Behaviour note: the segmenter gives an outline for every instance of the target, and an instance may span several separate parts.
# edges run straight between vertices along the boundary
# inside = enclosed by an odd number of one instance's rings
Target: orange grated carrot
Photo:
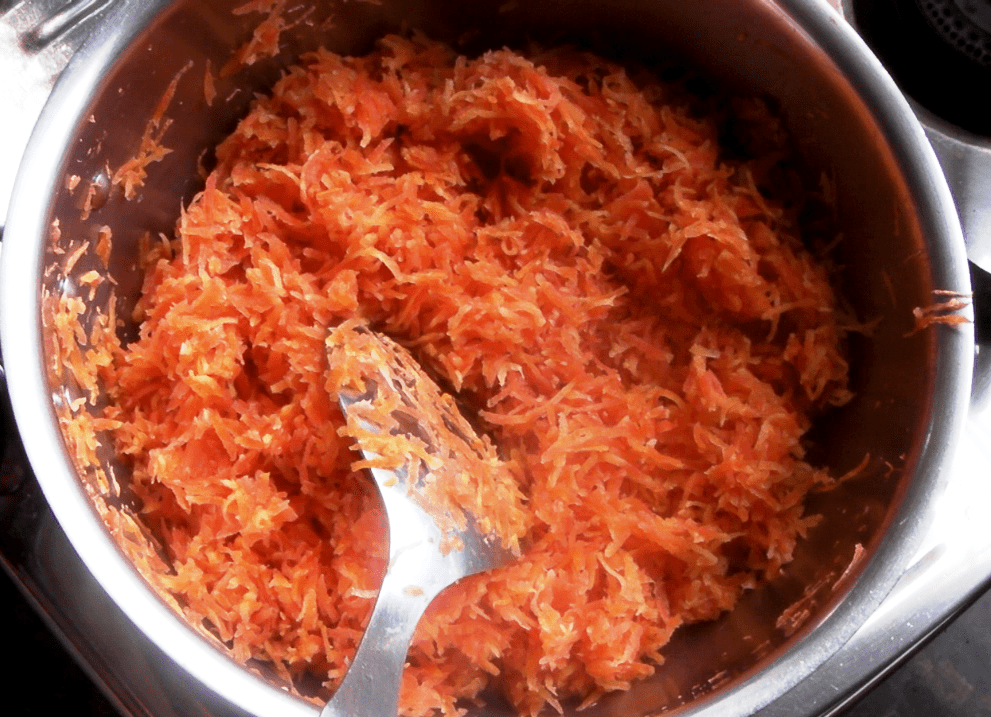
[[[932,293],[940,299],[924,307],[915,307],[912,312],[915,321],[913,329],[906,335],[910,336],[934,325],[942,325],[955,326],[972,323],[970,319],[956,313],[965,309],[971,305],[971,297],[947,290],[936,290]]]
[[[143,133],[138,151],[134,157],[128,160],[112,174],[111,181],[113,185],[122,187],[126,199],[131,200],[135,198],[147,175],[147,166],[160,161],[172,151],[161,143],[171,124],[171,120],[165,116],[174,96],[180,80],[193,66],[191,59],[175,74],[148,122]],[[87,196],[87,207],[91,201],[91,197]],[[96,186],[91,186],[90,191],[94,191]]]
[[[211,59],[207,59],[204,72],[204,96],[207,106],[212,106],[217,94],[216,85],[216,79],[214,76]]]
[[[375,491],[355,467],[350,434],[327,382],[345,368],[328,364],[327,336],[349,322],[367,325],[408,347],[425,371],[477,414],[514,479],[503,495],[484,499],[491,518],[523,525],[518,563],[462,582],[434,602],[412,645],[401,698],[404,715],[458,714],[460,702],[497,688],[522,715],[574,699],[587,703],[652,674],[674,630],[731,609],[742,592],[779,572],[816,519],[802,508],[805,494],[836,483],[826,470],[804,463],[803,437],[817,412],[849,400],[844,326],[826,267],[805,249],[796,227],[798,210],[764,193],[769,162],[723,159],[719,115],[695,112],[681,89],[587,53],[562,48],[525,56],[501,49],[470,60],[422,37],[389,37],[364,58],[317,51],[292,68],[217,149],[217,167],[179,219],[174,243],[146,241],[140,339],[122,348],[107,331],[95,356],[65,354],[66,367],[82,381],[100,380],[111,398],[103,419],[132,466],[131,489],[144,505],[140,520],[168,550],[169,570],[129,549],[192,623],[224,643],[237,660],[264,660],[289,681],[316,676],[330,692],[348,669],[385,568],[384,519]],[[737,105],[754,126],[779,127],[759,101]],[[271,14],[266,43],[277,42],[281,1],[245,5]],[[269,44],[245,53],[241,63],[276,46]]]

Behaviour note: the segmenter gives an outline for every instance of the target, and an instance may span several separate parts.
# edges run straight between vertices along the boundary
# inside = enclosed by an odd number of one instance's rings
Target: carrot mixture
[[[300,691],[324,699],[348,670],[385,568],[384,519],[374,486],[362,472],[328,381],[327,338],[344,321],[366,325],[404,345],[435,380],[473,409],[515,477],[512,500],[488,502],[492,515],[523,505],[518,562],[460,583],[436,601],[416,634],[404,680],[401,709],[407,715],[455,714],[483,691],[495,689],[525,716],[570,701],[589,702],[653,673],[674,630],[730,610],[742,592],[778,573],[815,519],[802,508],[806,494],[835,483],[827,472],[805,462],[802,439],[817,411],[849,400],[841,320],[826,267],[802,245],[793,205],[760,192],[782,147],[769,132],[768,154],[748,161],[722,149],[723,126],[676,87],[580,51],[491,52],[471,60],[426,39],[389,36],[364,58],[316,52],[292,69],[217,149],[217,166],[178,222],[176,238],[148,250],[138,338],[99,370],[112,400],[101,426],[113,426],[118,451],[130,459],[144,523],[164,544],[171,568],[156,576],[191,623],[207,628],[242,661],[267,661]],[[757,102],[742,107],[742,122],[774,124],[772,115]]]

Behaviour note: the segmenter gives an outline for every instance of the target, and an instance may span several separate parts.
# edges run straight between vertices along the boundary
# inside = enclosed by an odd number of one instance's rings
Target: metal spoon
[[[498,539],[482,531],[473,515],[456,516],[438,510],[424,490],[432,478],[430,467],[422,460],[410,454],[397,466],[381,467],[389,447],[384,441],[412,442],[446,461],[457,455],[483,455],[493,447],[482,440],[406,351],[388,339],[363,327],[355,329],[375,356],[365,362],[364,387],[335,386],[349,426],[382,497],[389,527],[389,562],[372,615],[354,659],[336,693],[322,711],[322,717],[396,717],[406,655],[417,625],[429,605],[442,590],[464,577],[506,565],[515,557]],[[355,358],[354,347],[334,334],[327,342],[331,368]],[[367,416],[384,412],[397,420],[390,431]],[[424,425],[423,416],[433,416],[432,425]]]

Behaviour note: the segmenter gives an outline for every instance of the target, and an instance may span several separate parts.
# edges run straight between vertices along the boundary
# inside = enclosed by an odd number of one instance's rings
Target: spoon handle
[[[321,712],[321,717],[395,717],[398,713],[399,696],[408,649],[419,621],[435,594],[430,594],[410,589],[408,580],[401,574],[388,571],[383,581],[376,604],[356,655],[336,693]]]

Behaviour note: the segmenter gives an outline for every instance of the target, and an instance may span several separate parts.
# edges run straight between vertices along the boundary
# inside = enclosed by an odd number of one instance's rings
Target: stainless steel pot
[[[213,104],[204,99],[204,73],[224,67],[249,38],[259,16],[230,13],[242,0],[106,0],[72,4],[90,13],[89,33],[50,95],[22,161],[5,228],[0,283],[0,330],[11,399],[29,458],[54,512],[85,563],[120,607],[173,660],[227,700],[258,716],[315,715],[314,706],[290,695],[272,678],[246,670],[187,626],[145,583],[111,539],[97,512],[101,504],[127,502],[114,486],[109,491],[75,469],[57,420],[80,392],[56,365],[46,339],[46,296],[78,296],[87,302],[84,325],[107,300],[105,285],[92,295],[80,276],[103,263],[95,250],[100,228],[109,225],[115,238],[108,271],[117,283],[119,317],[128,317],[138,289],[137,246],[143,234],[171,231],[180,205],[197,190],[198,162],[245,110],[253,91],[267,87],[287,61],[320,43],[340,52],[362,52],[382,33],[410,25],[440,39],[468,38],[470,48],[521,44],[525,39],[593,41],[649,62],[675,55],[736,90],[774,98],[807,165],[820,168],[835,183],[845,290],[861,319],[881,318],[875,333],[854,345],[857,399],[816,429],[822,458],[840,473],[871,456],[866,476],[816,498],[813,508],[825,517],[781,578],[747,595],[738,608],[720,620],[682,631],[666,652],[667,661],[654,677],[585,711],[590,715],[698,714],[727,716],[752,714],[784,694],[836,652],[869,616],[905,570],[945,483],[950,458],[967,415],[975,342],[969,327],[939,326],[913,333],[913,308],[932,304],[935,290],[970,292],[967,258],[953,200],[934,153],[912,109],[852,29],[819,0],[710,0],[489,2],[325,2],[288,8],[289,28],[283,33],[280,53],[219,82]],[[164,142],[174,152],[151,166],[143,190],[130,200],[110,187],[110,173],[134,155],[164,93],[178,75]],[[107,447],[98,447],[111,475],[125,475]],[[90,249],[70,266],[66,259],[88,240]],[[474,713],[499,715],[505,710],[494,704]]]

